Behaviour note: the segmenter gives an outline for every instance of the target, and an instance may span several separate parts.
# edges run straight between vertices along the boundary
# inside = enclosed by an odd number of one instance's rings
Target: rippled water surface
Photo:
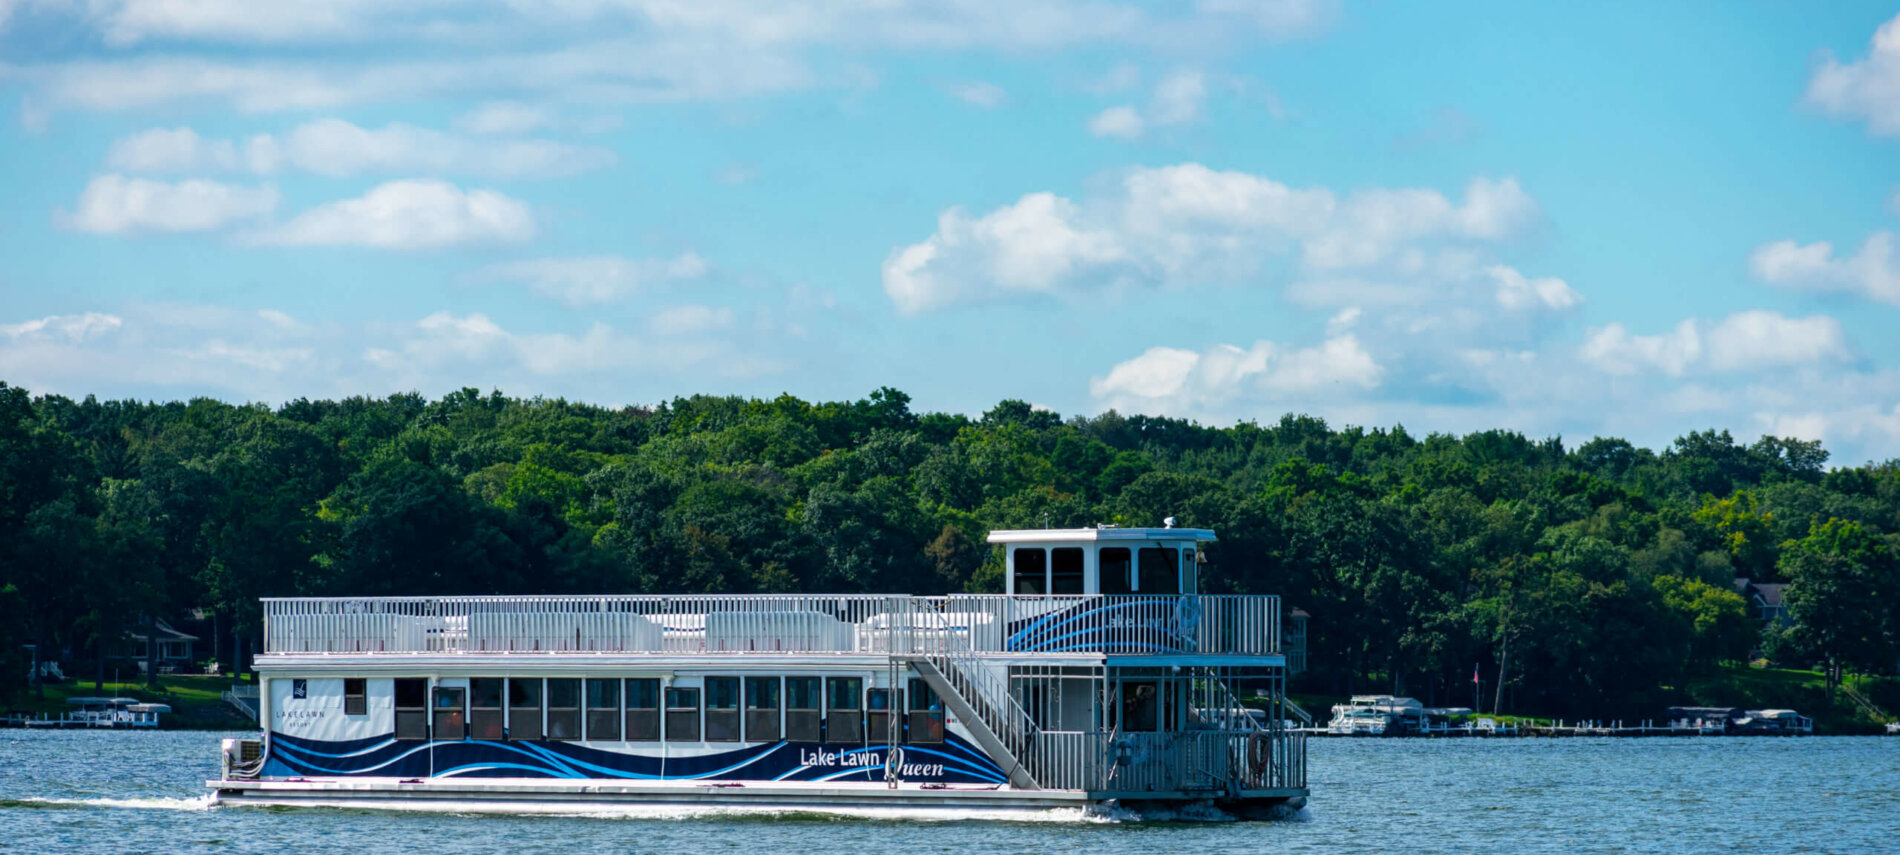
[[[1057,815],[1038,821],[911,821],[680,813],[586,817],[482,816],[310,809],[209,808],[201,784],[214,770],[219,738],[238,734],[175,732],[48,732],[0,730],[0,852],[229,852],[498,853],[837,851],[1150,853],[1291,852],[1900,852],[1900,738],[1564,740],[1316,740],[1311,743],[1312,804],[1297,821],[1269,823],[1078,823]]]

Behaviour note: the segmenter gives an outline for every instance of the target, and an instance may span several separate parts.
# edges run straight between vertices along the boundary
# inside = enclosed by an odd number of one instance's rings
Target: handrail
[[[559,595],[519,596],[265,598],[265,654],[456,653],[872,653],[920,655],[954,648],[983,653],[1091,652],[1116,654],[1273,655],[1281,652],[1279,598],[1251,595],[1077,595],[1030,597],[995,595],[911,596],[899,595]]]

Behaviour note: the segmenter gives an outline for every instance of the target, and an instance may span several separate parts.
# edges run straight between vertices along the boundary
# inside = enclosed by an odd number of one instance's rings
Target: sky
[[[855,400],[884,385],[907,391],[916,409],[976,414],[1009,397],[1071,415],[1120,410],[1227,424],[1307,412],[1337,425],[1404,426],[1415,435],[1506,428],[1571,442],[1616,435],[1653,448],[1701,428],[1822,440],[1844,466],[1900,455],[1900,8],[1857,2],[1520,3],[1202,0],[1149,5],[1111,0],[407,0],[0,0],[0,382],[74,397],[264,401],[479,388],[621,406],[701,393]]]

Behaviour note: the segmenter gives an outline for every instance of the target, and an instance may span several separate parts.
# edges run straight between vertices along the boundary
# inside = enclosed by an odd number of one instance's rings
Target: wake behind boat
[[[854,595],[305,598],[264,600],[266,650],[259,658],[262,740],[226,740],[222,776],[209,783],[219,803],[588,811],[604,805],[735,806],[805,810],[919,809],[981,812],[1118,807],[1149,813],[1215,808],[1257,818],[1299,808],[1306,800],[1304,736],[1288,728],[1278,597],[1198,594],[1201,546],[1216,539],[1208,529],[1089,529],[996,531],[988,538],[1008,551],[1005,595],[900,596]],[[1243,683],[1267,706],[1258,716],[1237,701]]]

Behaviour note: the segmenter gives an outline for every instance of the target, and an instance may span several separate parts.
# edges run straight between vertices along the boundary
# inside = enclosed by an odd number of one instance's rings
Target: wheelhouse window
[[[469,682],[469,717],[472,738],[483,740],[501,740],[505,735],[502,705],[505,681],[501,678],[471,678]]]
[[[626,739],[630,741],[659,741],[661,737],[660,683],[657,678],[627,679],[625,685],[627,710],[626,715]]]
[[[1098,555],[1099,593],[1106,595],[1123,595],[1133,593],[1132,578],[1132,561],[1131,550],[1126,547],[1110,547],[1101,549]]]
[[[1138,593],[1145,595],[1178,595],[1180,591],[1178,550],[1173,548],[1149,547],[1138,550]]]
[[[705,741],[735,742],[741,739],[740,677],[706,677],[705,681],[706,703],[705,722]]]
[[[363,678],[344,678],[344,715],[358,716],[367,714],[367,680]]]
[[[507,737],[514,740],[538,740],[544,737],[543,712],[544,685],[541,679],[520,679],[510,678],[507,682],[508,702]]]
[[[438,687],[434,691],[432,704],[434,736],[437,739],[459,740],[467,737],[466,718],[466,689],[461,687]]]
[[[746,677],[745,682],[745,740],[753,742],[766,742],[779,740],[780,731],[780,679],[776,677]]]
[[[942,701],[923,679],[910,679],[909,684],[909,712],[907,718],[906,741],[927,744],[944,742],[944,712]]]
[[[581,722],[581,679],[548,679],[546,683],[547,719],[546,739],[568,741],[578,740],[582,737]]]
[[[620,679],[586,679],[585,684],[586,716],[586,738],[591,741],[618,741],[620,737]]]
[[[1042,595],[1047,593],[1046,578],[1046,557],[1045,550],[1041,548],[1019,548],[1013,551],[1013,592],[1017,595]]]
[[[667,741],[682,742],[700,742],[700,692],[699,688],[670,687],[665,690],[665,736]]]
[[[854,677],[828,677],[826,681],[826,742],[862,742],[864,738],[861,712],[863,689],[863,679]]]
[[[903,709],[902,692],[898,690],[875,688],[868,691],[868,739],[873,742],[885,741],[895,745],[901,741],[901,734],[892,734],[891,729],[896,715]],[[895,720],[901,726],[901,717]]]
[[[819,742],[823,738],[822,714],[821,677],[794,676],[785,678],[786,692],[785,738],[790,741]]]
[[[428,738],[428,701],[427,680],[419,678],[406,678],[394,680],[395,728],[396,738],[406,740],[422,740]]]
[[[1084,549],[1077,547],[1052,548],[1050,555],[1051,577],[1050,593],[1057,595],[1075,595],[1084,593]]]

